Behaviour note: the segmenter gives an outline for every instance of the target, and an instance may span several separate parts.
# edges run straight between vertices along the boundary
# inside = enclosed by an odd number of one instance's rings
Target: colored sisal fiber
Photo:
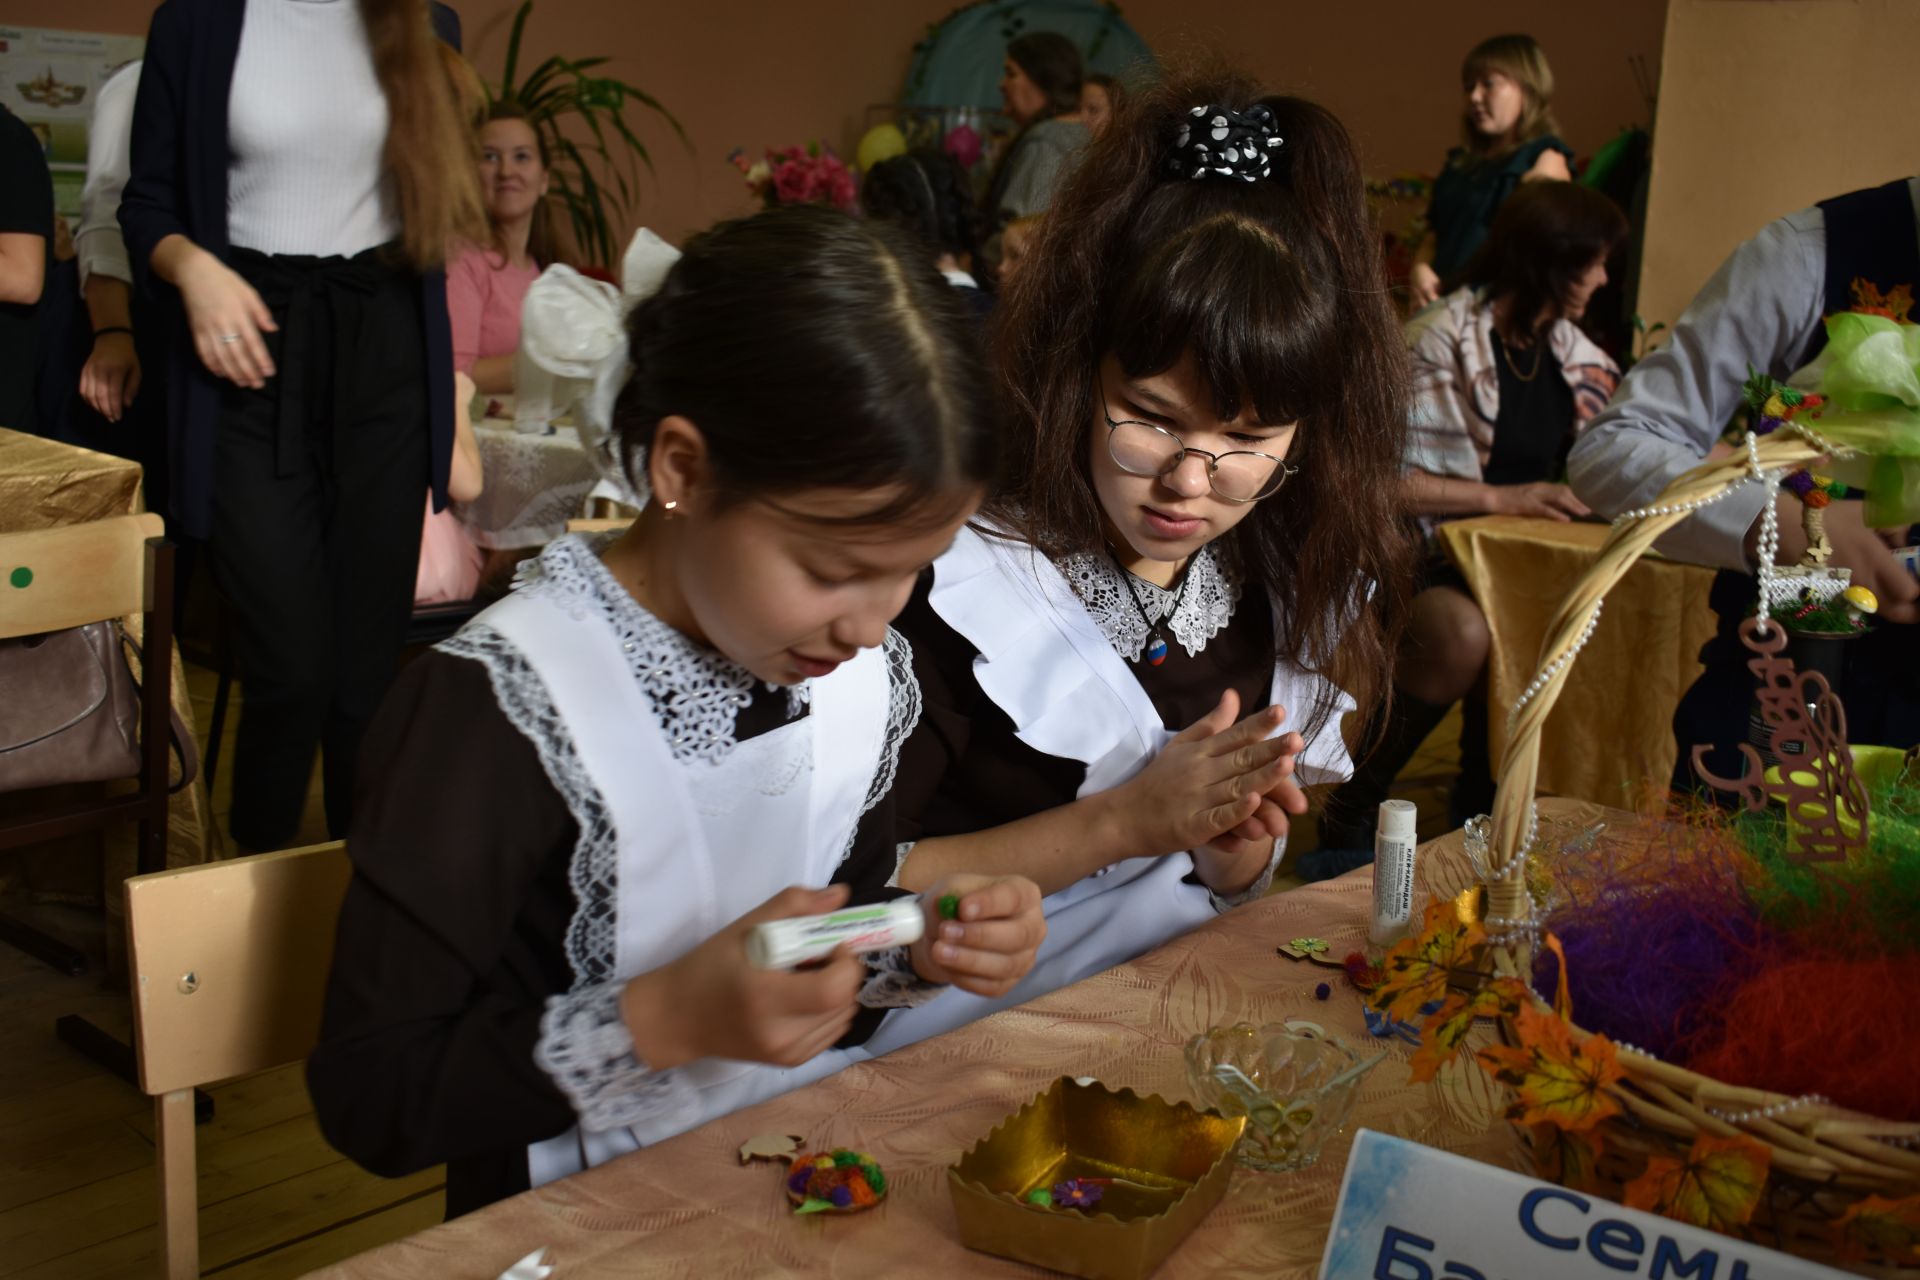
[[[1735,989],[1726,1001],[1715,1041],[1689,1058],[1687,1067],[1727,1083],[1751,1085],[1794,1096],[1819,1093],[1838,1104],[1889,1120],[1920,1121],[1920,1021],[1912,1017],[1910,1001],[1920,989],[1920,955],[1846,957],[1781,955],[1761,958],[1763,966]]]
[[[1644,1048],[1664,1059],[1675,1060],[1688,1046],[1714,1034],[1724,996],[1756,971],[1758,926],[1752,915],[1685,884],[1673,889],[1604,893],[1576,911],[1557,913],[1550,927],[1565,949],[1574,1020],[1582,1027]],[[1543,951],[1535,972],[1535,989],[1550,992],[1557,978],[1555,957]]]
[[[1787,830],[1774,814],[1743,815],[1733,820],[1733,832],[1749,854],[1748,890],[1762,915],[1773,925],[1798,933],[1819,933],[1832,921],[1844,921],[1848,935],[1868,932],[1889,950],[1910,951],[1914,948],[1914,922],[1920,919],[1920,795],[1887,782],[1869,789],[1869,850],[1853,865],[1799,862],[1787,856]]]

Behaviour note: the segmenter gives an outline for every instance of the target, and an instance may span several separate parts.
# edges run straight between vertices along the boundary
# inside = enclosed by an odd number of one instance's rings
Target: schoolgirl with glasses
[[[1001,480],[975,520],[934,564],[896,624],[912,641],[927,710],[903,754],[895,795],[901,848],[896,884],[917,889],[956,869],[1027,875],[1044,891],[1049,934],[1030,975],[999,998],[950,991],[915,1009],[894,1011],[859,1053],[880,1053],[1105,969],[1265,893],[1282,858],[1290,820],[1308,808],[1302,786],[1341,780],[1352,770],[1341,717],[1390,685],[1391,619],[1404,597],[1410,557],[1397,503],[1405,404],[1404,357],[1349,136],[1330,112],[1298,98],[1267,97],[1241,76],[1183,75],[1129,98],[1056,199],[1022,288],[1009,293],[996,337],[998,394],[1011,437]]]

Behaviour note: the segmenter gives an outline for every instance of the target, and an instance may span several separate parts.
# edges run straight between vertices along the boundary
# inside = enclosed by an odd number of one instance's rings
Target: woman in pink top
[[[480,134],[482,185],[494,234],[491,246],[470,246],[447,265],[447,285],[454,360],[461,400],[450,497],[467,502],[479,495],[482,479],[467,403],[475,395],[511,392],[523,297],[543,266],[554,259],[545,199],[548,189],[548,156],[543,142],[517,105],[499,102],[490,109]],[[417,606],[470,599],[479,585],[484,557],[452,510],[433,513],[429,502],[416,587]]]
[[[455,368],[470,375],[481,393],[498,394],[513,390],[513,359],[519,338],[521,305],[527,290],[543,268],[554,260],[545,197],[548,191],[548,156],[543,142],[517,105],[499,102],[490,109],[480,134],[482,184],[494,233],[492,245],[470,247],[448,266],[448,294]]]

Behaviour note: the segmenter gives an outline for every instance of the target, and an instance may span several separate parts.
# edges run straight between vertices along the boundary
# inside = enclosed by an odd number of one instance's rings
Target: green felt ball
[[[33,572],[29,567],[21,566],[13,569],[9,577],[10,585],[16,588],[24,589],[32,583],[34,576]]]
[[[959,916],[959,896],[954,894],[947,894],[940,898],[937,905],[940,918],[947,920],[957,920]]]
[[[1051,1191],[1044,1187],[1040,1187],[1028,1192],[1026,1198],[1027,1202],[1032,1204],[1049,1207],[1052,1203]]]

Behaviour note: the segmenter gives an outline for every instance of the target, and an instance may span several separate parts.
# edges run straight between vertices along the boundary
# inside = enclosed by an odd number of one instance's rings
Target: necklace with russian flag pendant
[[[1166,661],[1170,647],[1164,629],[1178,612],[1192,577],[1191,562],[1183,574],[1171,607],[1163,618],[1156,622],[1148,613],[1134,586],[1134,577],[1109,549],[1109,553],[1120,572],[1127,596],[1148,628],[1147,640],[1142,655],[1149,666],[1158,667]]]

